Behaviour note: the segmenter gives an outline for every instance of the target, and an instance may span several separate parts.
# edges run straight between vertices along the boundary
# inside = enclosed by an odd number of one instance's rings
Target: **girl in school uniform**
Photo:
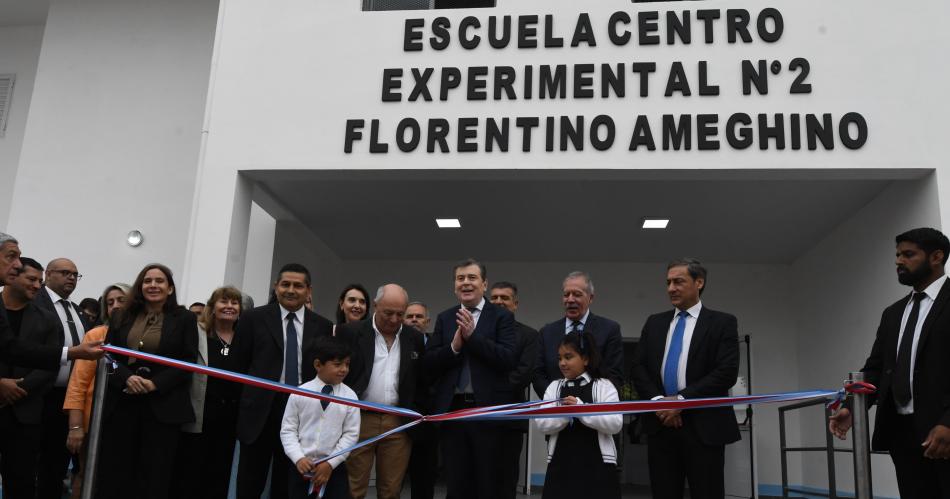
[[[544,435],[550,435],[548,443],[548,465],[541,499],[576,498],[620,499],[620,490],[616,467],[616,449],[612,436],[622,429],[623,415],[602,415],[570,418],[541,418],[533,420],[536,426]],[[561,399],[559,404],[564,405],[619,401],[617,391],[609,380],[600,378],[599,367],[599,352],[590,333],[570,333],[565,336],[558,348],[559,367],[564,379],[554,381],[545,389],[544,400]]]

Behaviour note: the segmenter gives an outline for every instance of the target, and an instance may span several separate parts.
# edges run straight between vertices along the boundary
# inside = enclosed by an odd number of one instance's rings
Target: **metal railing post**
[[[82,489],[81,499],[91,499],[93,495],[101,435],[101,426],[108,373],[107,372],[107,359],[99,359],[97,367],[94,394],[87,444],[87,448]]]
[[[870,453],[868,415],[867,395],[862,393],[854,393],[852,406],[853,428],[853,450],[855,482],[855,499],[869,499],[873,497],[872,493],[870,467]],[[853,382],[864,382],[864,376],[863,372],[851,372],[848,379]]]

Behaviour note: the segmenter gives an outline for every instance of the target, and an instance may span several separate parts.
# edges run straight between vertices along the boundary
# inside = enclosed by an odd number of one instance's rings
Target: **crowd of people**
[[[119,282],[107,287],[98,299],[75,304],[69,300],[81,275],[73,261],[59,257],[46,265],[20,255],[19,242],[0,232],[0,277],[4,285],[0,302],[0,469],[4,499],[62,498],[67,467],[84,468],[98,357],[103,343],[275,381],[321,393],[431,414],[526,401],[529,387],[550,404],[570,405],[617,401],[628,361],[638,399],[673,400],[726,396],[738,375],[738,322],[734,315],[709,309],[700,299],[708,280],[707,270],[697,259],[674,259],[666,267],[666,289],[671,308],[646,318],[634,358],[625,360],[620,324],[591,311],[596,289],[590,275],[577,271],[565,276],[561,291],[564,315],[536,330],[517,321],[518,286],[505,280],[489,284],[486,265],[470,258],[451,268],[457,305],[436,314],[396,283],[380,285],[372,296],[362,284],[347,285],[339,295],[334,322],[312,311],[313,282],[308,268],[291,262],[279,268],[268,304],[254,308],[247,296],[230,285],[214,289],[205,303],[179,304],[173,271],[160,263],[144,266],[130,286]],[[449,498],[513,498],[516,492],[526,421],[466,421],[421,424],[347,453],[354,444],[380,436],[408,422],[406,417],[231,382],[121,355],[112,355],[105,398],[94,497],[227,498],[237,450],[236,497],[259,499],[268,485],[271,499],[311,497],[365,498],[374,468],[377,498],[398,498],[407,481],[413,498],[433,498],[439,467]],[[932,374],[918,375],[912,385],[893,373],[916,363],[947,374],[901,340],[897,366],[885,351],[898,352],[891,326],[917,323],[913,344],[950,293],[940,293],[950,242],[934,229],[919,229],[898,236],[899,279],[932,299],[902,300],[882,330],[865,370],[873,377],[885,379],[877,401],[887,409],[892,386],[900,417],[878,419],[878,424],[930,430],[927,447],[914,458],[910,433],[901,443],[900,474],[923,463],[938,472],[950,456],[945,415],[923,396],[914,411],[915,388]],[[724,498],[725,446],[740,439],[733,410],[723,407],[643,414],[640,419],[647,443],[650,484],[655,498],[682,498],[687,481],[692,498]],[[548,453],[543,498],[620,498],[616,436],[624,425],[622,415],[541,418],[531,422],[547,439]],[[830,430],[843,437],[851,419],[846,408],[831,421]],[[938,347],[950,347],[946,334],[930,335]],[[938,474],[914,479],[936,483],[950,474]],[[77,498],[83,484],[76,478],[71,491]]]

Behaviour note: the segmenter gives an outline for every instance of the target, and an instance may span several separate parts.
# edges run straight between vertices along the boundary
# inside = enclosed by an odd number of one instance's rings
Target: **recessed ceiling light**
[[[667,228],[670,219],[650,218],[644,218],[642,224],[642,229],[663,229]]]
[[[449,219],[436,219],[436,222],[439,228],[460,228],[461,226],[459,219],[455,218]]]

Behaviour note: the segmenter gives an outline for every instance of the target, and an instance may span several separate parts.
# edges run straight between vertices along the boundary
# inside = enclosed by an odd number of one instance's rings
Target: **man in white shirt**
[[[53,386],[45,395],[42,425],[43,429],[43,438],[38,469],[36,498],[41,499],[59,499],[62,495],[63,490],[62,482],[67,470],[69,454],[64,445],[68,430],[68,419],[62,408],[64,403],[66,388],[73,363],[69,363],[60,367]],[[81,309],[69,299],[82,276],[79,272],[75,263],[68,258],[56,258],[49,262],[45,271],[45,286],[36,296],[35,303],[58,317],[62,325],[64,347],[70,347],[80,345],[87,329]]]
[[[362,400],[420,411],[417,397],[423,395],[420,383],[422,379],[421,363],[425,349],[421,332],[403,323],[409,300],[407,292],[400,285],[388,284],[378,288],[374,302],[374,314],[370,318],[338,327],[338,334],[354,339],[356,351],[347,382]],[[409,462],[412,445],[409,435],[400,432],[354,451],[348,461],[348,468],[351,494],[354,499],[361,499],[366,496],[371,471],[375,460],[376,468],[376,496],[380,499],[398,499]],[[375,437],[408,422],[399,416],[364,410],[361,415],[360,441]]]
[[[688,257],[670,262],[667,269],[667,294],[674,309],[650,316],[643,327],[633,367],[634,382],[640,399],[686,399],[727,396],[729,390],[736,382],[739,364],[737,320],[733,315],[708,309],[699,299],[707,284],[707,271],[699,261]],[[646,435],[651,488],[654,499],[681,499],[688,479],[691,499],[722,499],[724,495],[724,446],[740,439],[736,417],[730,407],[686,411],[672,410],[642,415],[643,430]]]

